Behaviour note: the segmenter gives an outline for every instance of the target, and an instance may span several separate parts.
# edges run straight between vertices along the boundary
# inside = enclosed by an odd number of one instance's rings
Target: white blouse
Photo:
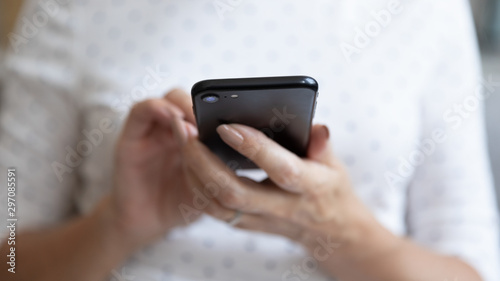
[[[10,36],[12,48],[7,57],[7,74],[0,112],[0,149],[1,183],[6,182],[6,167],[16,167],[18,176],[18,222],[21,229],[54,225],[70,217],[74,212],[87,213],[111,187],[113,148],[124,119],[133,103],[151,97],[159,97],[176,85],[188,90],[198,80],[213,78],[258,76],[309,75],[319,80],[320,92],[315,121],[330,126],[335,152],[347,165],[356,192],[382,224],[397,235],[408,236],[418,244],[444,254],[458,256],[473,265],[487,281],[499,281],[498,218],[485,144],[483,104],[491,90],[487,75],[482,80],[468,1],[324,0],[251,1],[237,0],[75,0],[45,1],[28,1],[14,35]],[[281,237],[235,229],[208,215],[188,227],[177,229],[153,245],[137,253],[112,274],[115,280],[304,280],[299,276],[287,274],[295,265],[304,268],[307,254],[299,245]],[[334,280],[320,270],[307,270],[308,280]],[[0,197],[3,206],[8,192],[2,191]],[[7,228],[0,228],[0,234],[6,235]],[[6,207],[2,207],[0,213],[5,218]]]

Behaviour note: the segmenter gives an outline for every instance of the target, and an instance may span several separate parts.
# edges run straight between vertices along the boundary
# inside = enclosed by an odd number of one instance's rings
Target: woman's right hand
[[[143,246],[154,241],[174,227],[187,224],[197,218],[190,217],[188,221],[183,217],[179,208],[182,203],[192,206],[192,196],[187,184],[182,167],[178,136],[173,131],[174,127],[185,132],[185,136],[193,136],[197,135],[190,97],[181,90],[173,90],[162,99],[151,99],[136,104],[131,111],[116,147],[114,181],[114,188],[110,196],[105,200],[111,223],[117,229],[138,247]]]

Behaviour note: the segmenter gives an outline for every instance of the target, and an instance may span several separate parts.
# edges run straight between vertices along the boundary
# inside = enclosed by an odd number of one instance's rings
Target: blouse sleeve
[[[77,74],[73,53],[74,37],[70,14],[71,1],[50,1],[44,4],[39,1],[25,1],[26,3],[15,31],[9,35],[11,46],[6,58],[6,66],[0,105],[0,182],[7,183],[7,169],[13,167],[16,171],[16,193],[15,198],[17,225],[17,231],[27,228],[43,227],[60,222],[70,215],[73,207],[72,194],[78,182],[77,170],[80,163],[78,141],[81,137],[79,133],[79,108],[75,93],[77,86]],[[1,206],[6,206],[7,198],[7,187],[0,192]],[[2,207],[0,213],[2,217],[8,217],[7,208]],[[0,237],[6,235],[7,227],[0,229]]]
[[[434,64],[430,73],[432,84],[425,90],[421,100],[422,121],[420,153],[425,156],[425,161],[415,168],[415,173],[408,191],[407,218],[409,234],[414,241],[441,253],[458,257],[474,267],[482,276],[485,281],[494,281],[500,278],[499,239],[497,207],[488,158],[483,116],[483,105],[494,90],[492,77],[487,73],[481,78],[479,57],[467,0],[458,1],[433,1],[434,10],[431,15],[436,25],[432,26],[432,39],[429,44],[429,54],[434,55]]]

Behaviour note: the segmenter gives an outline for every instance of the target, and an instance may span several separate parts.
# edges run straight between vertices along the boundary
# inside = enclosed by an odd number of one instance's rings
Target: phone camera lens
[[[202,100],[207,103],[216,103],[219,99],[219,97],[217,95],[213,94],[209,94],[202,97]]]

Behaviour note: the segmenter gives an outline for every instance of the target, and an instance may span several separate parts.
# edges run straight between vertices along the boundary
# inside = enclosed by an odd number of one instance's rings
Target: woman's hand
[[[244,213],[236,227],[272,233],[288,237],[301,243],[312,250],[322,241],[331,245],[339,245],[345,250],[372,227],[377,224],[370,213],[353,192],[346,170],[332,152],[329,142],[329,132],[326,126],[316,125],[312,128],[307,159],[302,159],[279,145],[259,131],[246,126],[233,124],[219,126],[217,130],[222,139],[233,148],[253,161],[268,174],[269,179],[261,183],[237,176],[201,143],[193,138],[183,145],[185,172],[192,187],[198,189],[210,202],[204,211],[223,220],[230,220],[235,214],[236,209]]]
[[[305,280],[318,264],[332,276],[344,280],[385,280],[444,280],[451,276],[460,276],[461,280],[480,280],[478,274],[468,265],[457,258],[440,255],[393,234],[381,225],[376,220],[353,192],[346,170],[332,152],[328,142],[329,134],[325,126],[317,125],[312,128],[307,158],[301,159],[276,143],[257,130],[241,125],[221,125],[217,130],[222,139],[229,145],[250,159],[267,172],[269,179],[261,183],[237,176],[223,164],[220,160],[195,138],[183,137],[183,159],[185,174],[191,187],[197,190],[198,197],[206,201],[204,211],[221,220],[232,221],[238,209],[243,213],[236,227],[286,236],[304,245],[311,255],[301,265],[310,268],[296,267],[283,273],[282,280]],[[174,130],[181,137],[185,132]]]
[[[184,176],[184,171],[181,164],[181,156],[179,143],[174,137],[172,127],[184,131],[186,135],[193,137],[197,135],[190,97],[180,90],[174,90],[161,99],[151,99],[138,103],[133,107],[117,144],[115,163],[114,189],[108,200],[108,207],[111,224],[132,241],[139,247],[151,242],[162,236],[171,228],[185,224],[179,211],[179,205],[183,202],[191,202],[191,195]]]

